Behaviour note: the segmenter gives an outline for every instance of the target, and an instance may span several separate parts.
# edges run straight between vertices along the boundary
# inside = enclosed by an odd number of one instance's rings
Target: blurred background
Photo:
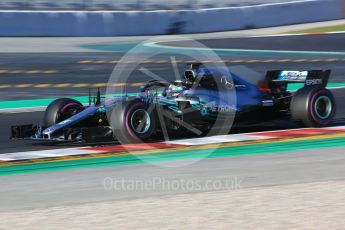
[[[175,0],[171,1],[151,0],[62,0],[58,1],[48,0],[2,0],[0,3],[0,10],[176,10],[193,9],[208,8],[227,7],[246,6],[270,3],[289,2],[289,0],[246,0],[242,1],[234,0],[220,0],[216,1],[210,0]]]

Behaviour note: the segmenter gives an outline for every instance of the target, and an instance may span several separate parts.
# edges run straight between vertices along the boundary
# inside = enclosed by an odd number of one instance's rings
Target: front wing
[[[55,142],[88,142],[105,141],[109,141],[114,140],[113,135],[112,129],[108,126],[91,127],[69,128],[63,129],[59,135],[49,136],[44,135],[42,132],[43,128],[39,125],[26,124],[28,125],[19,125],[11,127],[11,135],[10,139],[21,139],[38,141]]]

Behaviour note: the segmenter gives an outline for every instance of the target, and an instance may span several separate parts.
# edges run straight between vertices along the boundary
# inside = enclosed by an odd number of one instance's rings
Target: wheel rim
[[[134,132],[140,134],[144,134],[149,130],[151,123],[151,119],[147,111],[142,109],[137,109],[139,110],[134,111],[131,117],[130,124],[131,122],[131,127]]]
[[[330,98],[326,96],[320,96],[316,101],[314,106],[314,110],[317,116],[321,119],[328,119],[332,112],[332,102]]]
[[[59,122],[68,118],[74,115],[80,106],[79,104],[72,102],[73,103],[69,103],[62,107],[57,118],[57,122]]]

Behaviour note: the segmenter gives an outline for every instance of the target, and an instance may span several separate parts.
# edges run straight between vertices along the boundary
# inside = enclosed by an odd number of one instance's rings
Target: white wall
[[[145,11],[141,12],[109,11],[86,11],[82,12],[72,11],[0,11],[0,36],[107,36],[130,35],[142,35],[165,34],[169,33],[174,24],[179,24],[177,32],[182,33],[194,33],[220,31],[240,29],[250,27],[265,27],[290,24],[339,19],[344,18],[345,12],[345,7],[344,0],[312,0],[299,2],[276,4],[270,4],[257,6],[209,9],[185,11]]]

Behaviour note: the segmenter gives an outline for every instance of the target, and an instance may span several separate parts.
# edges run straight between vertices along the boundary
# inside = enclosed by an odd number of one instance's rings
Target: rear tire
[[[293,119],[298,123],[303,126],[310,127],[323,127],[329,125],[332,121],[335,115],[336,110],[336,106],[334,97],[332,93],[328,90],[323,87],[317,86],[307,86],[297,91],[294,95],[291,102],[290,107],[290,111]]]
[[[47,108],[44,115],[43,122],[44,127],[49,127],[58,123],[66,119],[67,119],[73,115],[72,112],[84,106],[80,103],[80,102],[73,99],[67,98],[60,98],[50,103]]]
[[[114,107],[111,113],[109,122],[113,130],[114,138],[118,140],[122,144],[132,143],[136,143],[149,140],[152,137],[156,130],[156,114],[155,109],[149,112],[149,108],[148,104],[143,102],[139,100],[130,101],[119,103]]]

